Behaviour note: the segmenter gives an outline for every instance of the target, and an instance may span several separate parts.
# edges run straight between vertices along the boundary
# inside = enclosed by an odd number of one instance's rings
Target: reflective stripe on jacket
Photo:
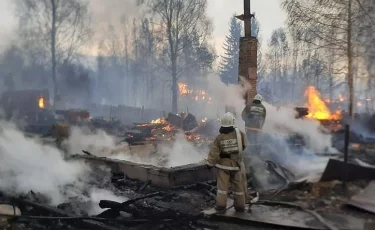
[[[211,149],[208,156],[208,165],[214,166],[221,169],[225,170],[238,171],[240,170],[239,165],[243,160],[241,154],[244,148],[245,149],[247,145],[247,141],[243,132],[236,129],[232,132],[227,134],[219,134],[212,145]],[[224,155],[229,156],[226,158],[221,158],[220,155]],[[238,133],[241,138],[237,139],[237,133]],[[235,153],[238,157],[234,159]]]

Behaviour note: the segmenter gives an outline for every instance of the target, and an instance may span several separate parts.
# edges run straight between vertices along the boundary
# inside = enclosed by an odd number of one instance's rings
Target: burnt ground
[[[97,224],[102,223],[115,229],[122,229],[124,228],[137,230],[142,229],[207,229],[220,227],[218,229],[281,229],[279,228],[253,226],[246,226],[239,224],[221,222],[213,220],[211,221],[202,221],[202,217],[197,217],[202,210],[213,207],[215,203],[214,196],[210,195],[207,191],[211,185],[214,187],[215,182],[207,183],[206,189],[194,186],[190,188],[179,188],[172,190],[161,190],[151,186],[145,187],[145,183],[140,183],[136,181],[124,179],[123,176],[113,175],[111,189],[118,194],[129,196],[130,199],[158,192],[162,192],[153,197],[140,200],[128,206],[124,212],[116,213],[110,213],[105,217],[109,220],[96,222]],[[0,198],[0,202],[17,205],[21,210],[22,214],[26,218],[13,219],[10,223],[10,229],[38,229],[42,230],[49,229],[102,229],[97,226],[88,225],[80,220],[54,219],[33,219],[36,217],[50,218],[63,215],[55,213],[55,209],[45,210],[39,207],[34,207],[29,201],[44,207],[48,200],[40,194],[30,192],[26,195],[21,197],[13,198],[3,195]],[[85,204],[73,199],[68,203],[62,204],[57,206],[57,210],[68,215],[75,216],[88,216],[85,213]],[[141,221],[147,219],[149,223],[130,223],[136,220]],[[127,219],[129,223],[122,221]],[[25,201],[26,199],[26,204],[20,200]]]
[[[43,206],[47,204],[48,200],[39,194],[30,193],[15,200],[8,196],[0,196],[0,202],[13,204],[20,208],[24,218],[13,219],[10,223],[10,229],[38,229],[42,230],[49,229],[126,229],[183,229],[231,229],[235,230],[250,229],[292,229],[265,225],[254,224],[250,226],[243,223],[231,223],[218,220],[206,220],[202,223],[203,218],[198,215],[203,210],[213,207],[215,203],[215,182],[207,183],[204,187],[198,185],[186,188],[178,188],[171,190],[163,190],[147,184],[125,178],[121,175],[112,175],[111,179],[103,181],[99,179],[91,183],[96,187],[109,189],[116,194],[132,199],[150,194],[160,193],[151,197],[140,200],[128,205],[121,211],[107,212],[102,214],[99,220],[57,219],[39,219],[34,216],[52,217],[71,216],[88,217],[87,208],[88,204],[73,198],[67,203],[58,205],[57,210],[48,210],[18,201],[26,200]],[[345,206],[350,197],[357,193],[367,185],[369,181],[362,181],[350,182],[345,189],[339,181],[331,181],[312,184],[300,184],[292,189],[282,191],[274,197],[274,193],[262,193],[260,199],[264,200],[291,202],[308,209],[325,212],[340,213],[375,221],[375,215]],[[350,159],[358,158],[367,163],[375,165],[375,148],[364,144],[352,145],[349,155]]]
[[[111,184],[101,186],[109,188],[118,195],[126,196],[130,199],[150,194],[160,193],[152,197],[140,200],[126,206],[122,212],[103,213],[106,219],[95,222],[98,226],[88,225],[80,220],[61,220],[55,219],[43,220],[26,218],[14,219],[11,223],[12,229],[72,229],[109,229],[97,227],[102,223],[110,229],[159,229],[231,229],[235,230],[250,229],[292,229],[267,225],[236,223],[225,222],[213,219],[204,221],[198,214],[203,210],[213,207],[215,203],[214,196],[214,181],[205,184],[204,188],[196,185],[168,190],[161,190],[150,185],[127,179],[117,175],[113,175]],[[282,191],[275,196],[272,192],[261,194],[261,200],[292,202],[311,210],[340,213],[375,221],[375,215],[344,206],[348,198],[357,193],[368,184],[368,181],[349,182],[345,189],[339,181],[332,181],[312,184],[301,184],[291,189]],[[0,196],[0,202],[16,204],[21,210],[23,215],[51,217],[56,216],[62,216],[48,210],[44,210],[5,196]],[[69,203],[59,205],[58,210],[68,215],[75,216],[85,216],[85,204],[72,199]],[[39,204],[44,206],[47,201],[43,196],[31,192],[24,196],[19,198]],[[140,223],[146,219],[147,223]]]
[[[242,222],[232,223],[218,219],[205,219],[200,216],[201,211],[213,207],[215,203],[215,196],[216,192],[215,181],[208,182],[204,184],[194,185],[166,190],[162,190],[149,184],[125,178],[122,174],[109,176],[109,172],[102,172],[92,178],[92,186],[109,189],[117,195],[132,199],[150,194],[156,194],[151,197],[139,200],[126,206],[122,211],[108,212],[103,213],[100,217],[105,219],[84,221],[75,219],[33,219],[28,217],[11,220],[11,229],[38,229],[42,230],[49,229],[132,229],[136,230],[141,229],[225,229],[292,229],[275,226],[254,224],[249,225]],[[291,202],[299,205],[307,209],[315,210],[319,212],[328,212],[344,214],[375,222],[375,215],[361,210],[352,208],[345,205],[349,198],[367,186],[370,181],[363,181],[349,182],[345,189],[340,181],[330,181],[311,184],[307,183],[299,184],[291,188],[278,193],[270,192],[261,193],[260,200]],[[88,204],[74,198],[68,202],[57,206],[58,213],[53,210],[47,210],[19,201],[26,200],[43,206],[47,204],[48,200],[40,194],[30,193],[15,200],[5,195],[0,196],[0,203],[12,203],[21,209],[22,215],[29,216],[58,217],[65,216],[88,217],[87,210]],[[375,157],[372,149],[363,150],[364,144],[359,147],[352,148],[349,154],[351,158],[358,158],[372,165]],[[109,228],[98,228],[103,224]]]

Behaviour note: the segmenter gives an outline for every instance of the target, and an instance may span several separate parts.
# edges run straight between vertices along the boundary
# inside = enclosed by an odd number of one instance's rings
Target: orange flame
[[[187,85],[183,83],[178,83],[179,91],[180,95],[186,95],[192,92],[189,91],[191,90],[189,90]]]
[[[339,101],[342,102],[345,100],[342,94],[339,94]]]
[[[44,98],[43,97],[39,97],[38,102],[38,104],[39,108],[44,109],[45,107]]]
[[[314,118],[320,120],[337,120],[341,118],[341,112],[339,111],[334,112],[336,113],[331,113],[330,111],[323,100],[321,99],[320,94],[313,86],[309,86],[306,90],[305,92],[305,96],[307,96],[308,101],[307,105],[308,107],[309,113],[306,117]]]
[[[166,131],[169,132],[173,130],[173,126],[169,125],[166,126],[162,128],[165,132]]]
[[[212,97],[208,97],[207,92],[203,90],[200,90],[190,89],[187,84],[180,82],[178,83],[179,95],[186,96],[187,96],[193,100],[198,101],[205,101],[209,104],[211,104]]]
[[[165,124],[166,122],[167,121],[163,118],[159,118],[155,120],[153,120],[152,119],[151,124]]]
[[[189,141],[197,141],[201,139],[200,135],[198,134],[188,134],[190,135],[186,135],[186,139]]]

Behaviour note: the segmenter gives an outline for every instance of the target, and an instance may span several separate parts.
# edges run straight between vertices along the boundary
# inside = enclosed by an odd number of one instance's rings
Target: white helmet
[[[261,103],[263,101],[263,97],[259,94],[255,95],[255,96],[253,100],[259,100]]]
[[[232,113],[228,112],[221,118],[221,126],[224,127],[230,127],[234,126],[234,121],[235,119]]]

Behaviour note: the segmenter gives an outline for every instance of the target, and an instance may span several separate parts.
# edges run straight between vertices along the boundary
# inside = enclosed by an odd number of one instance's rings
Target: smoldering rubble
[[[203,209],[212,207],[215,201],[215,181],[201,182],[194,182],[195,177],[190,180],[192,184],[161,189],[155,180],[133,180],[125,174],[117,174],[105,159],[110,159],[119,164],[126,161],[141,165],[149,170],[154,166],[159,170],[179,168],[191,164],[200,166],[207,155],[210,145],[214,139],[220,125],[216,117],[196,119],[193,114],[165,117],[155,117],[153,121],[126,125],[107,126],[97,120],[82,126],[69,125],[68,134],[57,148],[54,138],[38,135],[25,134],[14,125],[6,122],[1,123],[2,131],[0,136],[1,160],[8,163],[1,167],[1,183],[2,199],[7,200],[17,198],[15,204],[34,208],[25,214],[40,215],[46,212],[55,215],[73,215],[105,219],[96,219],[112,226],[125,226],[111,219],[116,218],[126,221],[126,225],[149,226],[151,221],[158,220],[158,228],[180,225],[176,222],[168,223],[167,219],[182,219],[186,221],[182,226],[187,229],[197,229],[199,224],[194,221]],[[250,183],[265,197],[273,197],[273,190],[282,191],[282,197],[288,197],[288,189],[295,183],[303,187],[292,191],[298,194],[314,190],[320,186],[320,181],[331,158],[339,159],[343,156],[334,146],[336,142],[343,140],[339,133],[317,120],[300,118],[293,107],[276,107],[266,103],[268,114],[262,137],[262,149],[258,152],[253,152],[251,166],[255,173]],[[241,95],[234,94],[231,86],[222,88],[233,100],[242,101]],[[240,112],[243,104],[239,103],[235,107],[236,121],[241,121]],[[97,165],[82,157],[88,155],[104,164]],[[362,161],[370,165],[373,161],[361,157]],[[189,123],[183,124],[184,116],[189,117]],[[243,123],[237,122],[241,130]],[[190,168],[192,174],[197,168]],[[357,191],[359,186],[354,182]],[[51,205],[58,209],[51,209]],[[326,203],[328,198],[324,197]]]

